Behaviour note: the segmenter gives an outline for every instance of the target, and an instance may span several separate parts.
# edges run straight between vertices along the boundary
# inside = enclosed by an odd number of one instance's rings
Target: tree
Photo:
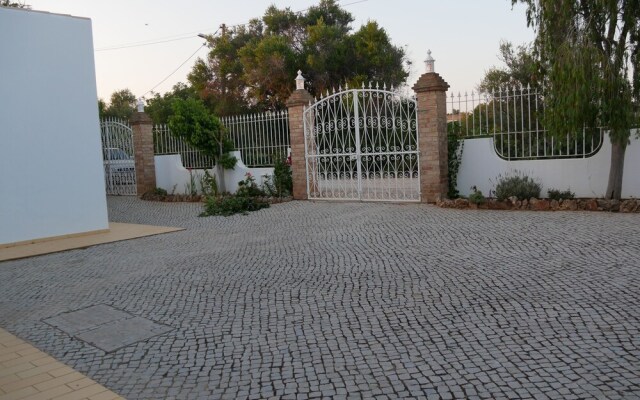
[[[505,64],[504,68],[493,67],[488,70],[478,88],[479,92],[485,92],[490,93],[506,86],[513,87],[526,86],[538,87],[542,84],[537,61],[535,55],[531,46],[524,44],[516,47],[511,43],[507,41],[501,41],[499,48],[500,53],[498,57]]]
[[[201,100],[192,98],[183,99],[177,98],[172,101],[173,115],[169,117],[169,128],[172,134],[178,137],[184,138],[187,142],[215,161],[218,172],[219,181],[221,191],[225,192],[224,173],[223,168],[233,168],[237,162],[236,158],[228,155],[229,151],[233,150],[233,143],[228,140],[225,135],[225,130],[219,119],[212,114]]]
[[[173,86],[172,90],[162,95],[155,93],[153,97],[146,100],[145,112],[150,116],[154,124],[164,124],[168,123],[169,117],[173,114],[172,101],[177,98],[185,100],[191,98],[197,98],[197,92],[193,87],[181,82],[179,82]]]
[[[132,115],[136,108],[136,96],[128,89],[124,89],[112,93],[109,104],[104,110],[103,116],[106,117],[119,118],[127,121]]]
[[[640,36],[640,2],[636,0],[512,0],[512,5],[520,2],[527,5],[527,21],[536,31],[535,47],[540,59],[540,67],[545,73],[548,84],[545,99],[546,114],[545,126],[556,135],[575,134],[585,129],[607,128],[612,144],[611,165],[605,198],[620,199],[621,195],[625,153],[630,138],[630,129],[638,117],[638,103],[640,95],[640,61],[638,53],[638,43]]]
[[[98,100],[98,104],[99,118],[104,119],[107,106],[105,101],[103,99],[99,98]]]
[[[240,59],[244,70],[243,83],[246,88],[246,94],[259,109],[272,110],[278,110],[284,108],[284,101],[291,93],[291,77],[295,77],[295,63],[296,57],[285,37],[279,36],[268,36],[257,42],[251,42],[244,46],[239,52]]]
[[[20,8],[27,9],[31,9],[31,6],[26,4],[23,2],[13,2],[9,0],[0,0],[0,6],[9,7]]]
[[[248,27],[239,26],[229,30],[223,27],[221,35],[217,36],[211,36],[207,38],[210,50],[207,60],[198,59],[188,76],[188,80],[208,107],[218,116],[227,116],[246,112],[252,108],[246,93],[246,87],[243,77],[244,71],[239,55],[239,51],[252,40],[259,40],[262,34],[263,27],[261,22],[253,20]]]
[[[320,0],[319,4],[311,7],[304,13],[296,13],[288,8],[282,9],[272,6],[267,9],[262,19],[252,21],[246,26],[240,26],[230,29],[224,28],[219,36],[210,36],[208,40],[211,50],[207,60],[198,60],[188,79],[209,107],[218,115],[229,115],[241,110],[270,111],[283,109],[293,89],[293,80],[298,69],[302,70],[306,80],[306,87],[312,95],[320,96],[328,90],[347,83],[353,85],[373,81],[399,86],[406,80],[408,74],[404,67],[404,50],[392,44],[385,30],[371,20],[354,33],[352,29],[353,16],[339,5],[336,0]]]

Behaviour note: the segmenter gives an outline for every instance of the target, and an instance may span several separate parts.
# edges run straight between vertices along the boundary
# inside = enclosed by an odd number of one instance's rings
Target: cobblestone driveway
[[[199,205],[150,203],[130,198],[109,198],[110,216],[113,221],[187,227],[185,231],[0,264],[0,325],[128,399],[309,398],[640,398],[640,215],[568,212],[544,213],[443,210],[421,205],[291,202],[245,216],[198,218]],[[171,327],[173,331],[107,354],[42,322],[44,318],[101,303]]]

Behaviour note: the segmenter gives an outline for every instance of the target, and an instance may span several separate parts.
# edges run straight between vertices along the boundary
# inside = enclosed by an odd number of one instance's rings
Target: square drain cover
[[[43,320],[47,324],[51,325],[76,338],[94,346],[106,352],[110,352],[170,331],[173,329],[164,325],[158,324],[150,320],[138,317],[106,305],[98,305],[79,310],[65,313]]]

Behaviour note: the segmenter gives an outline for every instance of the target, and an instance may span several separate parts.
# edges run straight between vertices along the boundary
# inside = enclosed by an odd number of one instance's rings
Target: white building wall
[[[500,158],[495,152],[493,138],[465,139],[462,161],[458,176],[457,187],[461,195],[467,196],[472,193],[471,187],[476,186],[487,197],[495,188],[498,176],[509,174],[519,171],[533,178],[538,178],[542,185],[541,197],[546,197],[548,189],[564,190],[569,189],[581,198],[599,198],[604,197],[607,186],[611,155],[611,145],[609,137],[605,135],[603,144],[598,153],[591,157],[578,159],[552,159],[507,161]],[[626,150],[622,198],[640,198],[640,142],[633,133],[631,143]]]
[[[101,150],[91,23],[89,19],[0,7],[0,245],[31,240],[108,229],[108,220]]]

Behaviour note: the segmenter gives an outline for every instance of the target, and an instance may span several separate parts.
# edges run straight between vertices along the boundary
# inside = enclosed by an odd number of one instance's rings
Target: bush
[[[156,187],[152,192],[153,195],[162,196],[167,196],[168,194],[166,190],[162,188]]]
[[[204,174],[201,178],[200,183],[203,195],[208,196],[217,196],[219,193],[217,179],[215,175],[210,174],[206,169]]]
[[[264,183],[264,190],[269,196],[276,197],[283,197],[291,195],[293,187],[292,174],[291,169],[285,157],[277,157],[275,160],[273,177],[265,176]]]
[[[478,205],[483,204],[486,202],[486,198],[480,190],[478,190],[476,186],[472,187],[473,192],[468,198],[469,202]]]
[[[540,198],[541,184],[533,179],[516,171],[515,175],[507,176],[499,176],[495,191],[497,199],[501,201],[513,197],[517,197],[519,201],[532,198]]]
[[[576,194],[572,192],[568,189],[564,191],[562,191],[554,189],[549,189],[548,192],[548,196],[550,200],[557,200],[574,199]]]
[[[208,197],[205,204],[205,210],[201,216],[217,216],[215,215],[227,216],[239,213],[246,214],[251,211],[256,211],[264,208],[268,208],[269,204],[253,197],[238,196],[218,197]]]
[[[213,195],[208,196],[205,202],[204,212],[200,216],[227,216],[239,213],[246,214],[251,211],[255,211],[269,207],[269,203],[261,200],[265,193],[256,186],[254,177],[249,173],[247,173],[245,179],[239,182],[239,187],[235,195],[225,196],[224,197]]]
[[[238,182],[239,187],[236,193],[236,196],[241,197],[261,197],[266,194],[255,184],[255,179],[251,173],[247,173],[243,181]]]
[[[464,142],[459,133],[450,133],[453,131],[449,126],[448,143],[448,198],[454,199],[459,197],[459,192],[457,189],[457,178],[461,163],[464,145]]]

